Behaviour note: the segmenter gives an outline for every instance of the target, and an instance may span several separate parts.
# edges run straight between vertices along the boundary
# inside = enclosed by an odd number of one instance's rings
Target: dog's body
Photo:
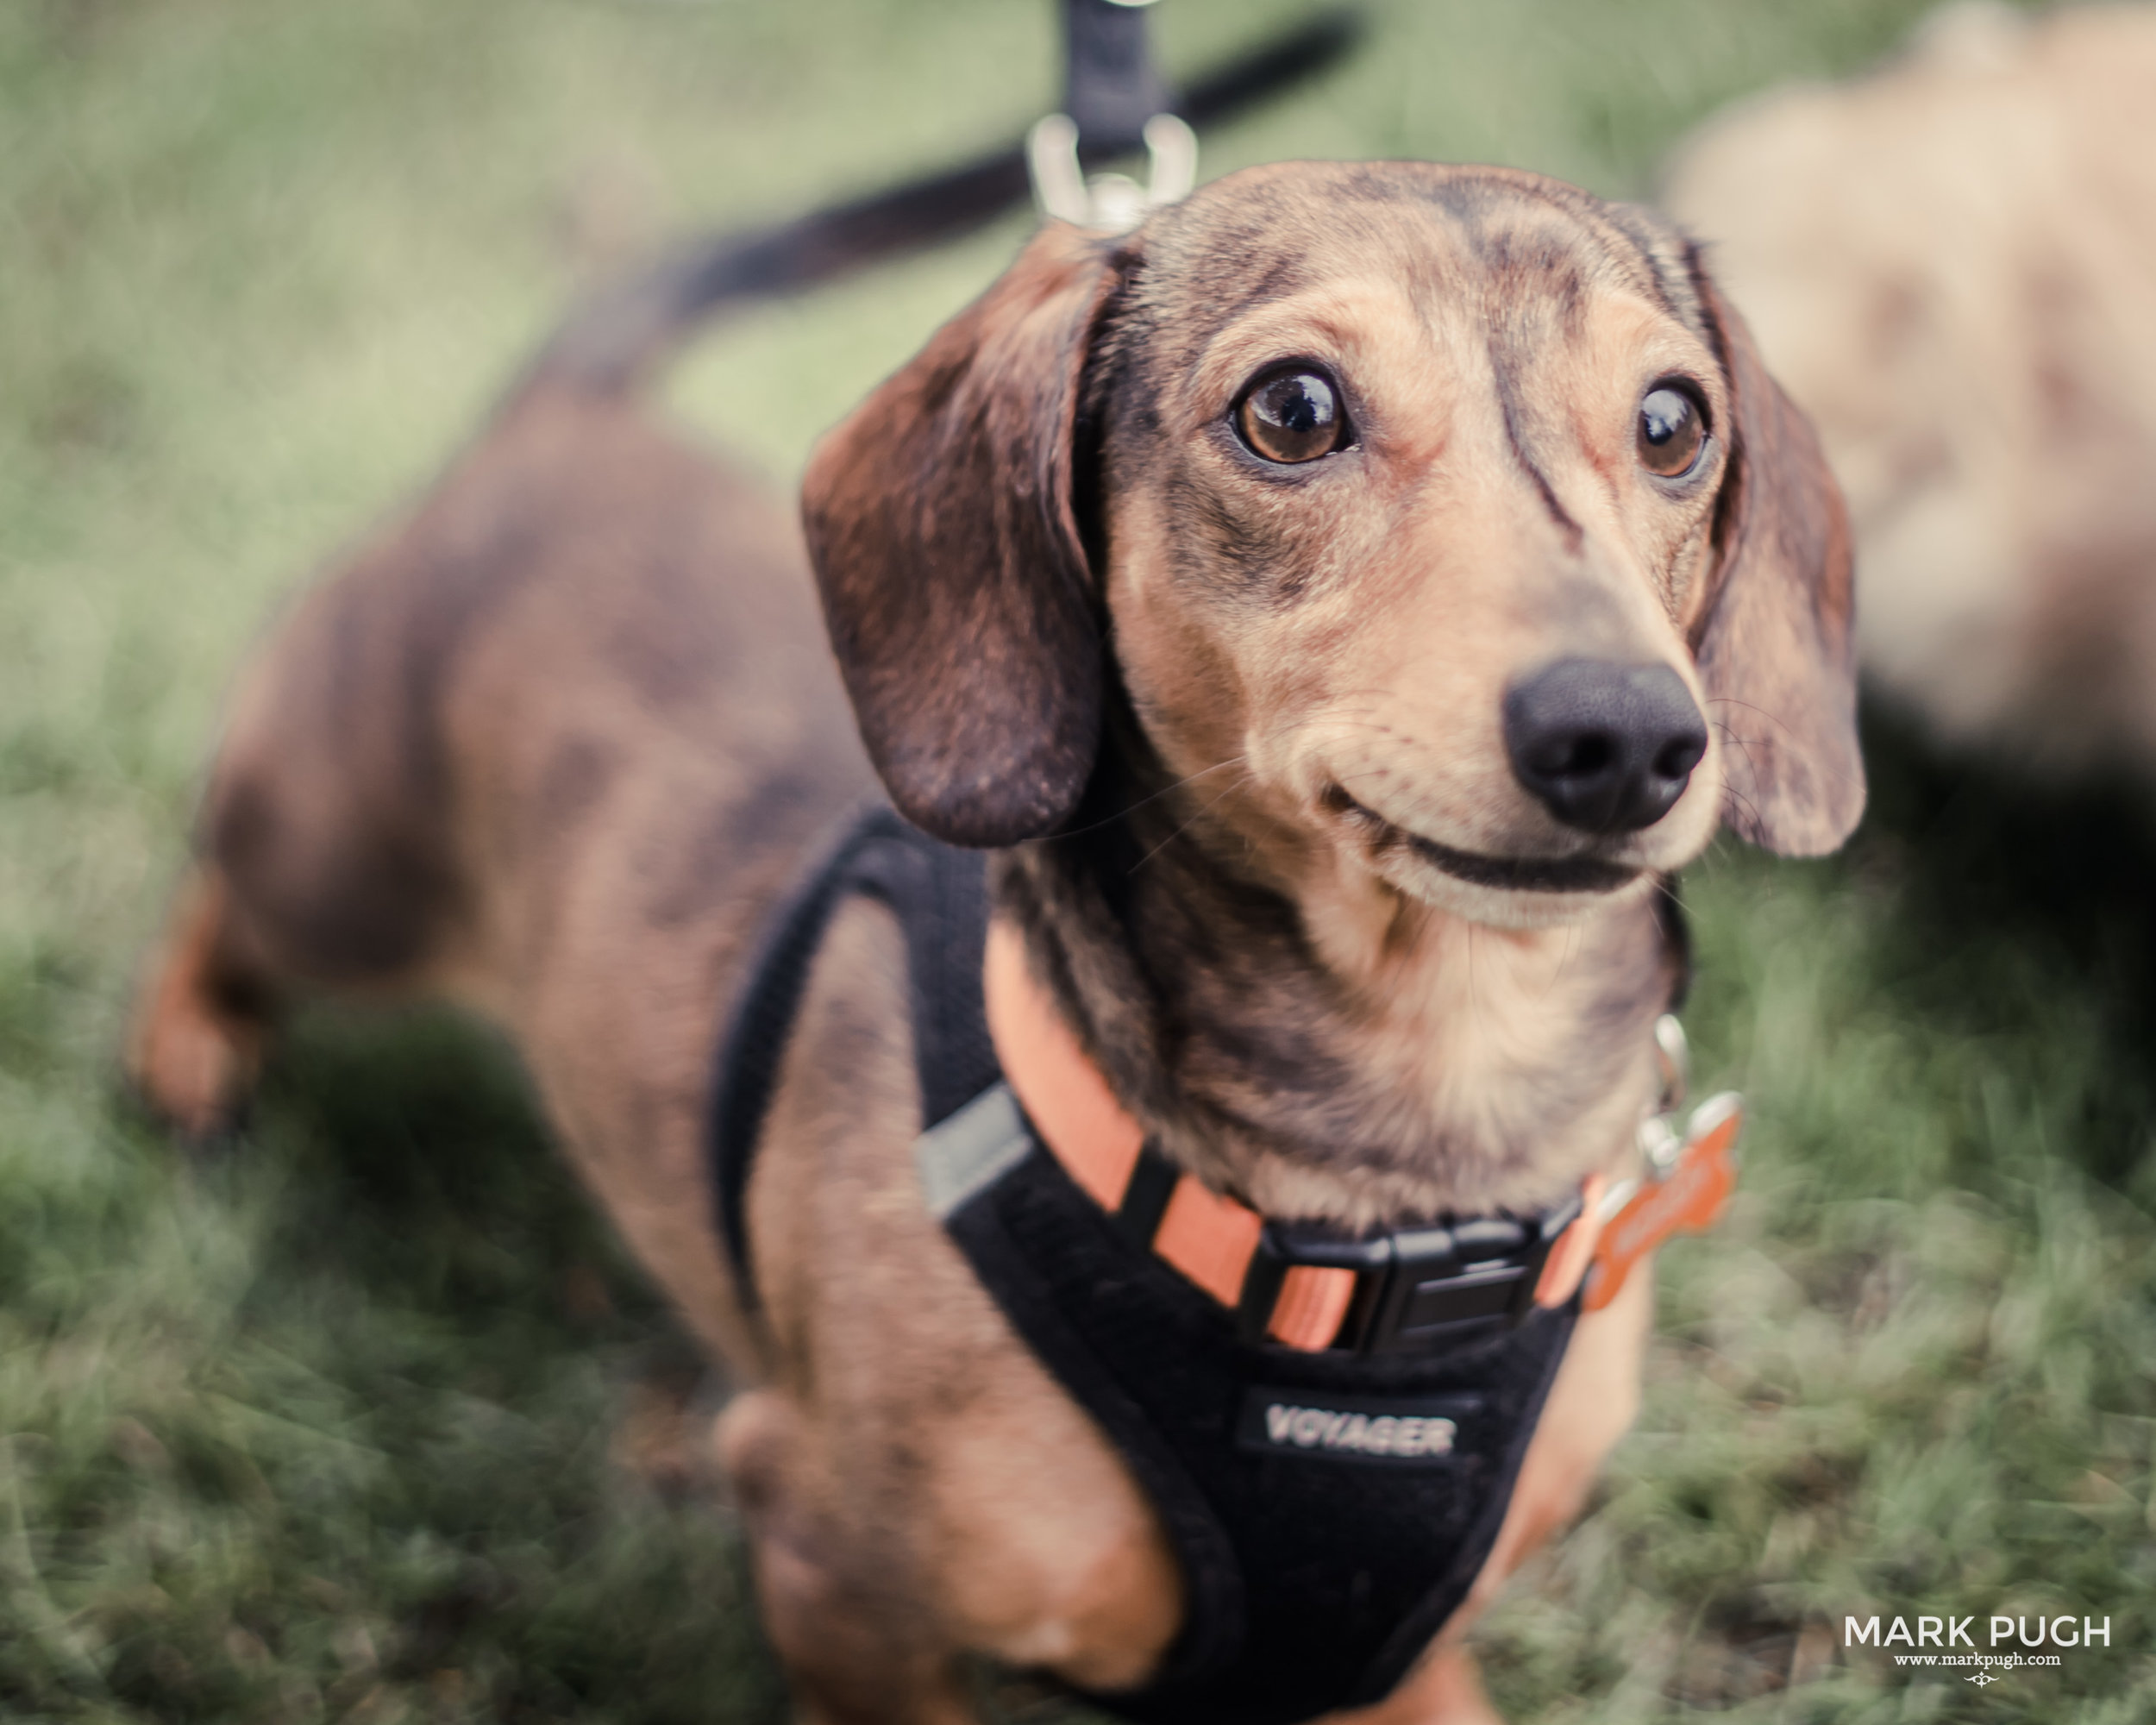
[[[1837,502],[1813,449],[1682,243],[1645,218],[1525,174],[1300,166],[1238,175],[1114,246],[1055,229],[824,445],[806,483],[812,557],[867,756],[841,704],[799,538],[782,514],[609,396],[539,377],[419,513],[302,605],[241,690],[207,797],[203,861],[146,994],[135,1057],[147,1091],[185,1124],[212,1125],[241,1088],[273,1004],[295,991],[448,989],[509,1026],[584,1176],[696,1331],[747,1379],[718,1435],[751,1526],[766,1616],[808,1718],[966,1718],[961,1655],[980,1651],[1104,1691],[1143,1684],[1175,1639],[1184,1606],[1175,1551],[1125,1462],[1009,1326],[923,1201],[911,1150],[922,1122],[900,935],[880,906],[843,907],[812,967],[747,1198],[759,1310],[748,1316],[713,1228],[702,1139],[712,1051],[758,928],[817,835],[881,779],[903,812],[949,839],[996,846],[995,913],[1107,1085],[1171,1161],[1265,1214],[1363,1226],[1551,1203],[1623,1161],[1656,1084],[1649,1032],[1673,979],[1653,893],[1723,818],[1776,849],[1814,852],[1839,841],[1862,800],[1850,715],[1847,569]],[[1430,1657],[1371,1718],[1487,1717],[1457,1633],[1527,1548],[1573,1511],[1633,1408],[1650,1297],[1641,1275],[1614,1306],[1581,1320],[1482,1577]],[[1654,765],[1545,764],[1550,663],[1622,669],[1593,699],[1653,712]],[[1690,467],[1649,473],[1641,395],[1704,427]],[[1304,436],[1320,391],[1340,421],[1332,448],[1286,462],[1260,451]],[[1684,743],[1695,701],[1716,712],[1722,740]]]
[[[1940,736],[2056,769],[2117,758],[2147,770],[2156,754],[2156,5],[2069,6],[2040,19],[1992,3],[1943,8],[1909,50],[1863,79],[1779,91],[1711,121],[1674,160],[1670,206],[1708,242],[1716,270],[1745,304],[1776,372],[1814,418],[1852,505],[1866,580],[1864,662],[1883,685],[1919,711]]]

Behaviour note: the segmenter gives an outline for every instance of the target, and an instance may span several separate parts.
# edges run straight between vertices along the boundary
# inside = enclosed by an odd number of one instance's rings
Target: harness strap
[[[880,802],[845,816],[768,923],[729,1017],[717,1065],[707,1150],[715,1217],[745,1310],[759,1308],[744,1202],[755,1157],[812,967],[832,916],[842,902],[856,893],[874,898],[891,908],[905,933],[924,1124],[934,1126],[996,1082],[999,1071],[980,1008],[983,931],[986,919],[986,863],[980,854],[943,850]]]

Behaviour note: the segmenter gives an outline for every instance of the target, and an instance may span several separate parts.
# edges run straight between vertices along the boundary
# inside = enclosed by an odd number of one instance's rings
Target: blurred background
[[[210,1152],[180,1153],[135,1112],[116,1076],[126,991],[174,874],[226,681],[283,594],[437,471],[573,296],[680,233],[783,217],[1000,144],[1056,103],[1059,49],[1050,0],[0,0],[0,1716],[47,1720],[769,1721],[784,1713],[703,1437],[718,1389],[550,1157],[507,1055],[442,1015],[312,1013],[296,1028],[245,1131]],[[2156,1178],[2147,794],[2130,764],[2061,780],[1975,741],[1947,750],[1886,699],[1867,712],[1873,812],[1841,857],[1800,866],[1720,846],[1689,875],[1701,975],[1689,1019],[1703,1088],[1742,1087],[1754,1110],[1742,1191],[1719,1231],[1668,1251],[1646,1408],[1576,1534],[1527,1571],[1479,1634],[1496,1698],[1514,1721],[2156,1719]],[[1389,0],[1343,67],[1204,142],[1203,174],[1276,157],[1401,155],[1520,163],[1613,195],[1652,197],[1671,147],[1723,104],[1775,84],[1854,72],[1902,41],[1921,9],[1902,0]],[[778,489],[793,484],[810,441],[1000,268],[1031,223],[1018,215],[975,240],[723,324],[669,382],[671,410]],[[2111,1644],[1982,1690],[1839,1647],[1845,1615],[2108,1615]],[[1163,0],[1154,33],[1172,75],[1308,14],[1283,0]],[[1053,1698],[984,1676],[1006,1717],[1064,1717]]]

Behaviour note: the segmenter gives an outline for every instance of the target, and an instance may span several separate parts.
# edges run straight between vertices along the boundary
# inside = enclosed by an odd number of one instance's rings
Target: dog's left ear
[[[1746,325],[1708,277],[1694,248],[1692,274],[1714,329],[1728,379],[1734,420],[1714,527],[1716,571],[1689,632],[1711,718],[1720,734],[1730,801],[1727,823],[1745,840],[1784,856],[1821,856],[1839,846],[1864,811],[1865,787],[1857,731],[1851,534],[1844,500],[1808,420],[1766,373]]]
[[[1029,242],[1008,272],[822,441],[803,481],[804,522],[833,644],[868,751],[898,809],[921,828],[950,843],[981,847],[1009,844],[1052,831],[1076,805],[1094,764],[1102,720],[1103,625],[1073,506],[1073,448],[1080,382],[1095,323],[1119,274],[1105,244],[1053,223]]]

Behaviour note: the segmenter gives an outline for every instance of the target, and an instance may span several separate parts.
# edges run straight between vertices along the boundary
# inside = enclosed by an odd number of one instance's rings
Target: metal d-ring
[[[1689,1043],[1681,1022],[1674,1013],[1664,1013],[1657,1019],[1653,1032],[1662,1084],[1658,1111],[1669,1115],[1682,1107],[1687,1098],[1689,1079]]]
[[[1188,197],[1196,180],[1197,143],[1194,133],[1178,116],[1164,112],[1150,116],[1142,131],[1149,158],[1148,182],[1143,186],[1127,175],[1111,172],[1086,177],[1079,157],[1079,128],[1068,116],[1059,113],[1043,117],[1028,134],[1027,156],[1036,201],[1044,215],[1096,231],[1119,234],[1137,226],[1151,210]]]
[[[1682,1158],[1686,1139],[1677,1129],[1676,1119],[1688,1095],[1689,1073],[1689,1044],[1679,1019],[1666,1013],[1658,1019],[1652,1032],[1660,1082],[1657,1107],[1639,1124],[1635,1145],[1646,1165],[1647,1177],[1658,1181],[1668,1178]],[[1639,1181],[1627,1179],[1612,1189],[1603,1208],[1606,1216],[1614,1215],[1638,1189]]]

